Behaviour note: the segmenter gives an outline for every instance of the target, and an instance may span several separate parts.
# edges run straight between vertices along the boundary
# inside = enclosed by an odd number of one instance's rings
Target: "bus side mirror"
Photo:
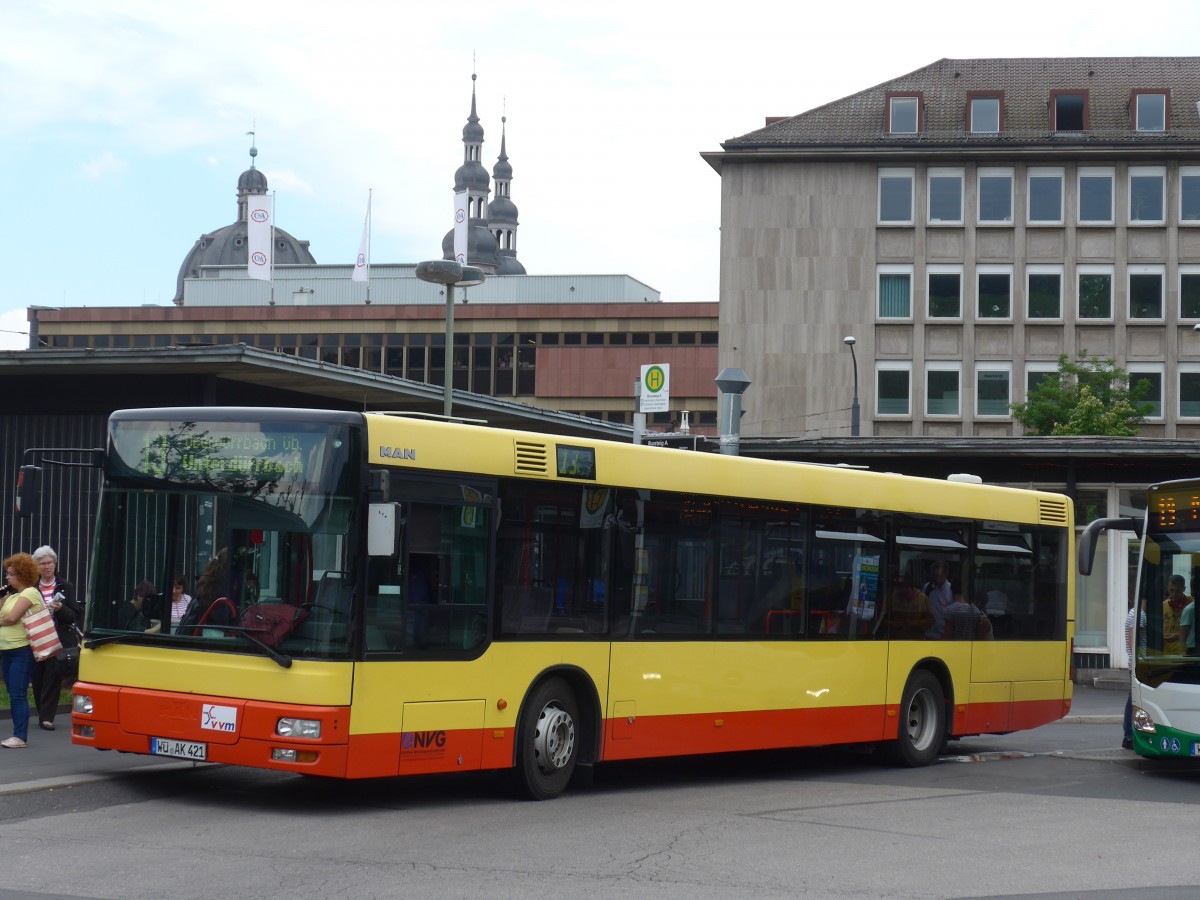
[[[33,465],[22,465],[19,470],[16,490],[15,513],[18,518],[26,518],[34,513],[39,496],[41,467]]]
[[[1100,533],[1109,530],[1131,531],[1141,537],[1143,529],[1143,520],[1125,517],[1098,519],[1090,523],[1080,537],[1078,548],[1078,569],[1080,574],[1086,576],[1091,574],[1097,545]]]

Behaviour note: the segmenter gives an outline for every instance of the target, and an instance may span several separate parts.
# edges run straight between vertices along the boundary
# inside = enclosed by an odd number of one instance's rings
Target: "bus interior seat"
[[[322,650],[327,650],[332,642],[345,640],[348,633],[352,586],[350,582],[343,578],[344,573],[336,571],[327,571],[322,574],[313,593],[314,599],[306,619],[297,630],[297,636],[315,642]]]

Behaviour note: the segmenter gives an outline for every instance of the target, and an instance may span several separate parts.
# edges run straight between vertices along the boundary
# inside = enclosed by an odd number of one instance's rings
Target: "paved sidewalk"
[[[1089,685],[1075,684],[1073,688],[1072,703],[1070,713],[1058,721],[1071,724],[1122,724],[1125,704],[1128,695],[1126,691],[1097,688]]]

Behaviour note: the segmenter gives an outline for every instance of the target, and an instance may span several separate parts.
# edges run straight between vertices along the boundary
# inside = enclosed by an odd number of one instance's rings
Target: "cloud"
[[[28,349],[29,343],[27,314],[24,308],[0,311],[0,350],[15,350]]]
[[[122,173],[128,169],[128,163],[118,157],[109,150],[98,157],[82,164],[81,170],[85,177],[91,180],[97,180],[105,177]]]

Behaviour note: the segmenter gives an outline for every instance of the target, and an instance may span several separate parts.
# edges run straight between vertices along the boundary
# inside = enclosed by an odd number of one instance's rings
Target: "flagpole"
[[[368,198],[367,223],[366,222],[367,234],[367,260],[368,268],[367,273],[366,296],[366,305],[371,305],[370,288],[370,272],[369,268],[371,256],[371,223],[372,189],[369,187]]]
[[[268,259],[269,273],[270,297],[269,303],[272,307],[276,304],[275,297],[275,287],[273,277],[275,245],[275,220],[276,210],[275,206],[276,192],[272,190],[271,195],[270,222],[271,224],[271,235],[270,250]]]

